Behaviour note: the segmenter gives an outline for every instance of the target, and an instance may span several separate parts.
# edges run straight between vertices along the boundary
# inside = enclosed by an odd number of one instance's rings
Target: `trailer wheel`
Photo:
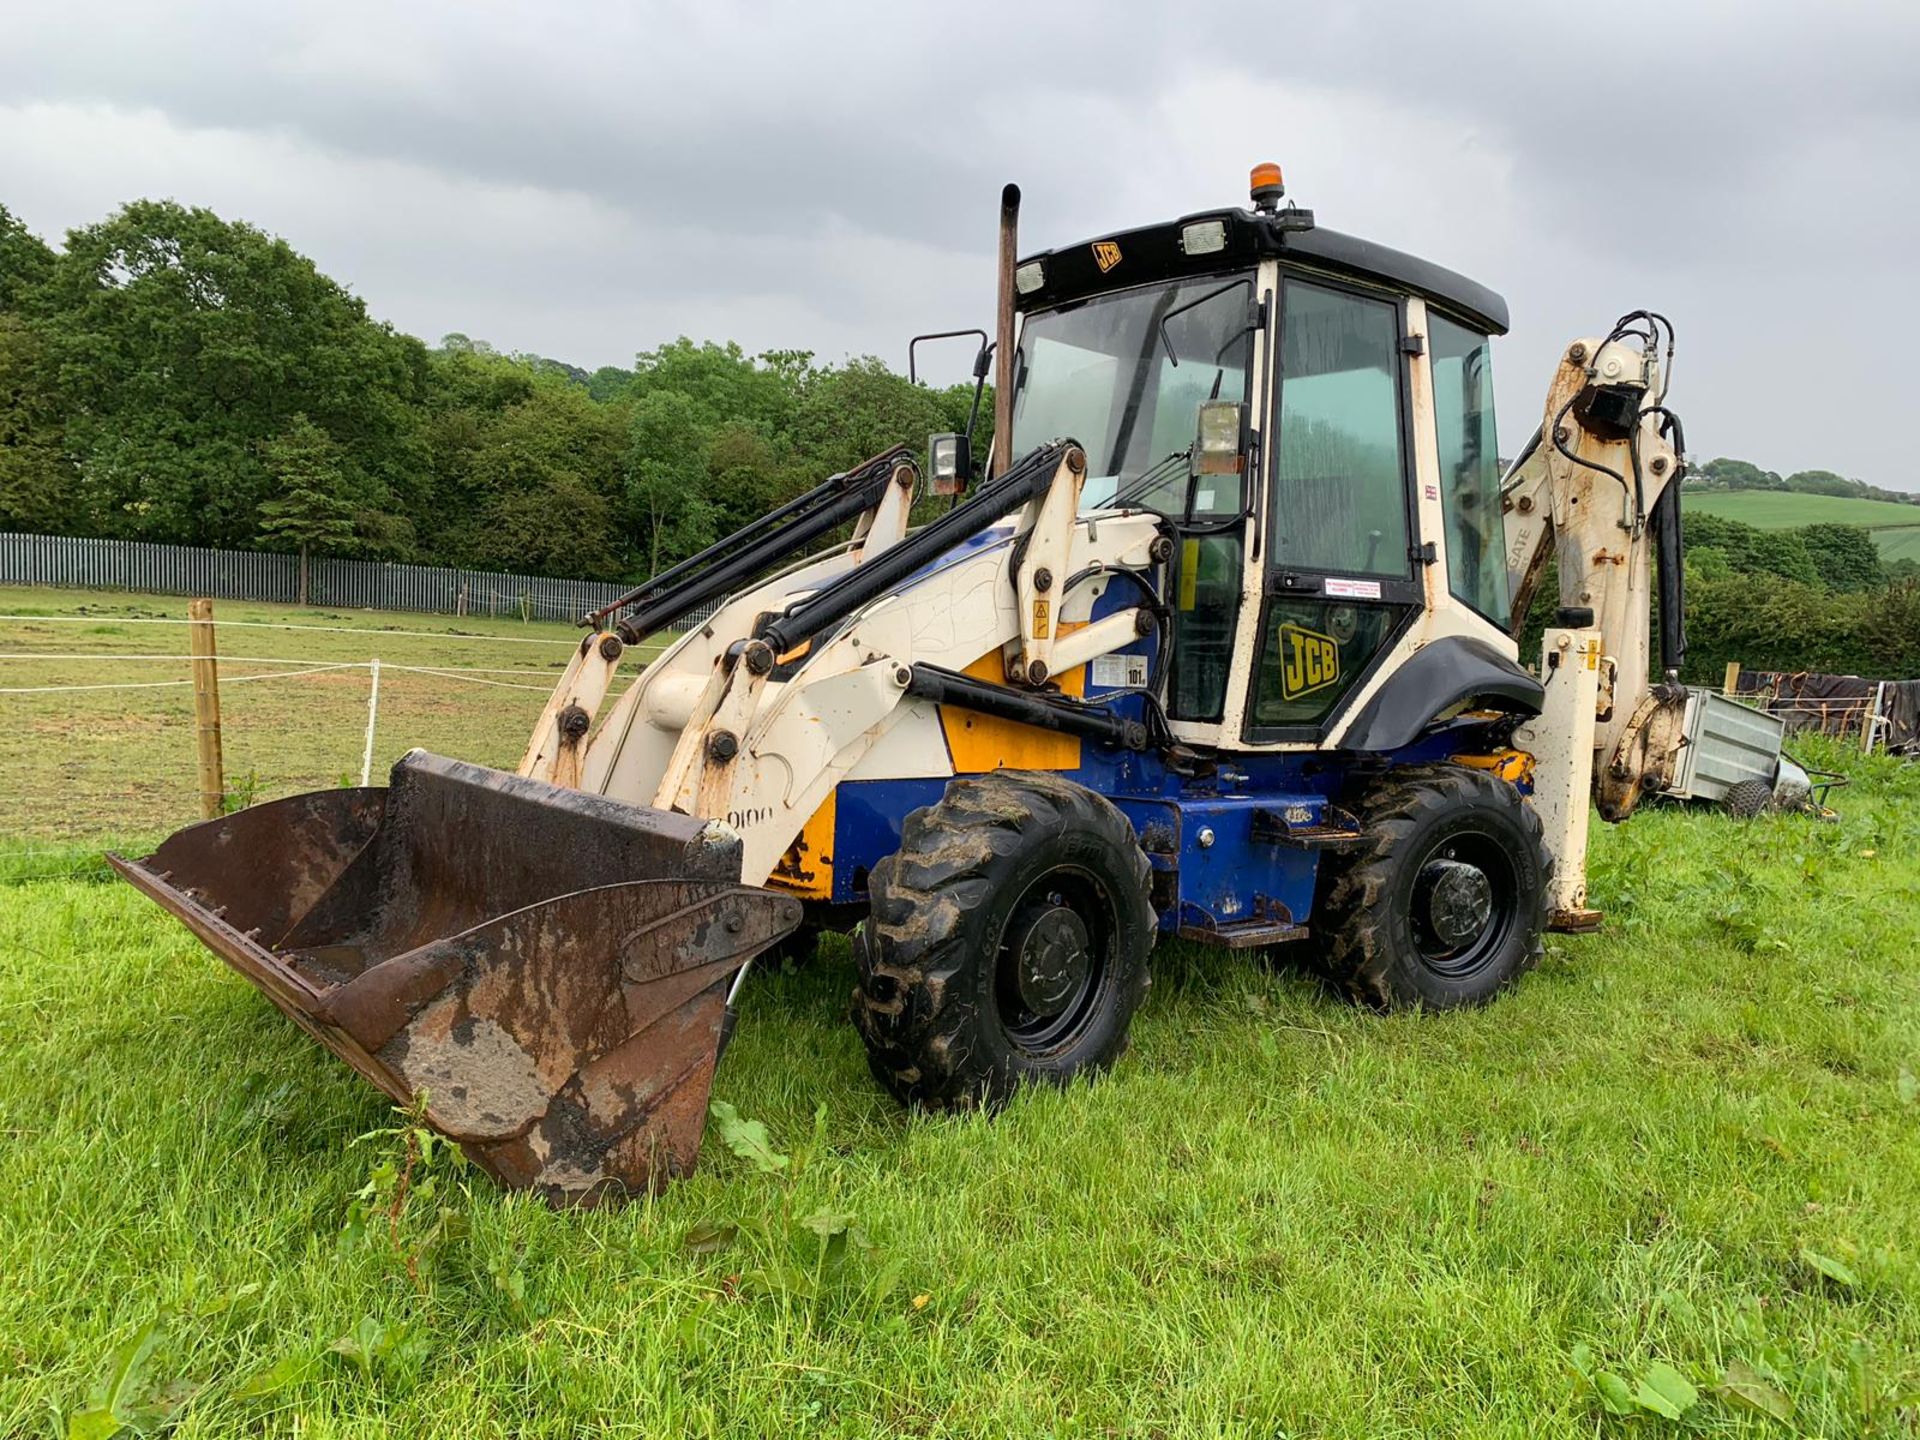
[[[1772,808],[1774,797],[1772,784],[1758,779],[1741,780],[1728,787],[1722,799],[1723,808],[1735,819],[1753,819]]]
[[[952,781],[941,801],[907,815],[899,851],[875,865],[869,881],[871,913],[854,940],[858,980],[852,1012],[877,1079],[904,1103],[939,1109],[999,1104],[1028,1082],[1065,1083],[1075,1075],[1107,1068],[1125,1049],[1130,1022],[1149,985],[1147,957],[1157,932],[1148,890],[1149,865],[1126,818],[1104,798],[1050,773],[1003,772]]]
[[[1552,864],[1538,815],[1511,784],[1479,769],[1450,765],[1397,771],[1375,782],[1359,805],[1368,841],[1356,852],[1329,858],[1322,870],[1318,919],[1329,976],[1355,1000],[1384,1010],[1414,1005],[1442,1009],[1485,1003],[1536,963],[1542,952]]]

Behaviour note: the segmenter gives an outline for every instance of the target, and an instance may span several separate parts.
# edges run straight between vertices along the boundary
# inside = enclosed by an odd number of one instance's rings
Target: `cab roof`
[[[1026,256],[1020,265],[1042,262],[1041,287],[1015,297],[1020,311],[1040,310],[1143,283],[1234,268],[1271,256],[1340,277],[1350,278],[1419,296],[1484,333],[1505,334],[1509,327],[1509,310],[1502,295],[1445,267],[1366,240],[1313,226],[1310,212],[1293,209],[1267,213],[1230,209],[1201,212],[1167,223],[1134,229]],[[1217,220],[1224,224],[1224,246],[1209,253],[1188,255],[1181,239],[1186,226]]]

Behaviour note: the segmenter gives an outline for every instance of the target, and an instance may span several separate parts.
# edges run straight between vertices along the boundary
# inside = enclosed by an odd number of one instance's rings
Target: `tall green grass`
[[[1183,946],[1162,947],[1132,1052],[1105,1082],[1024,1097],[997,1118],[906,1116],[875,1087],[848,1023],[845,946],[813,970],[756,979],[715,1094],[764,1125],[786,1165],[746,1160],[710,1131],[699,1175],[659,1198],[590,1214],[554,1214],[434,1155],[407,1174],[405,1121],[132,890],[78,875],[0,883],[0,1435],[60,1435],[76,1413],[173,1424],[176,1435],[1278,1435],[1913,1434],[1920,1344],[1920,768],[1847,760],[1860,775],[1835,823],[1657,809],[1595,836],[1592,893],[1610,918],[1599,936],[1553,939],[1543,967],[1493,1007],[1472,1014],[1378,1017],[1353,1011],[1292,970]],[[1655,1413],[1672,1375],[1695,1394],[1678,1423]]]

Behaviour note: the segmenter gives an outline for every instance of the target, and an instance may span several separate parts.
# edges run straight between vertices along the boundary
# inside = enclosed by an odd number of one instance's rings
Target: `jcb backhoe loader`
[[[1357,1000],[1380,1007],[1482,1003],[1536,962],[1548,924],[1584,926],[1587,796],[1615,821],[1669,777],[1683,737],[1678,535],[1679,424],[1664,402],[1671,327],[1645,311],[1563,351],[1535,440],[1504,478],[1497,458],[1489,343],[1508,328],[1502,297],[1437,265],[1317,227],[1262,165],[1247,209],[1223,208],[1014,260],[1015,189],[1004,198],[998,335],[975,369],[997,368],[993,456],[976,483],[970,435],[934,436],[926,477],[904,446],[844,472],[596,612],[514,775],[413,751],[384,787],[306,793],[185,829],[121,873],[181,919],[307,1031],[399,1102],[426,1094],[426,1117],[501,1181],[579,1204],[690,1171],[736,989],[755,956],[798,931],[856,927],[854,1019],[878,1079],[904,1101],[934,1108],[978,1104],[1108,1066],[1123,1050],[1159,936],[1242,950],[1295,944]],[[1557,555],[1562,606],[1535,675],[1519,662],[1514,634],[1548,555]],[[640,638],[686,628],[601,717],[614,668]],[[1663,678],[1649,683],[1650,596],[1658,578]],[[930,524],[907,523],[923,488],[954,499]]]

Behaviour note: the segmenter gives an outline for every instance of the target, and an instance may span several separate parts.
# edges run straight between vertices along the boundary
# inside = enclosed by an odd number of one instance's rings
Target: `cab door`
[[[1315,743],[1323,737],[1345,698],[1421,611],[1423,587],[1416,568],[1425,561],[1413,501],[1413,446],[1409,412],[1405,307],[1400,298],[1311,276],[1282,272],[1272,395],[1263,461],[1267,479],[1262,610],[1243,733],[1250,743]]]

